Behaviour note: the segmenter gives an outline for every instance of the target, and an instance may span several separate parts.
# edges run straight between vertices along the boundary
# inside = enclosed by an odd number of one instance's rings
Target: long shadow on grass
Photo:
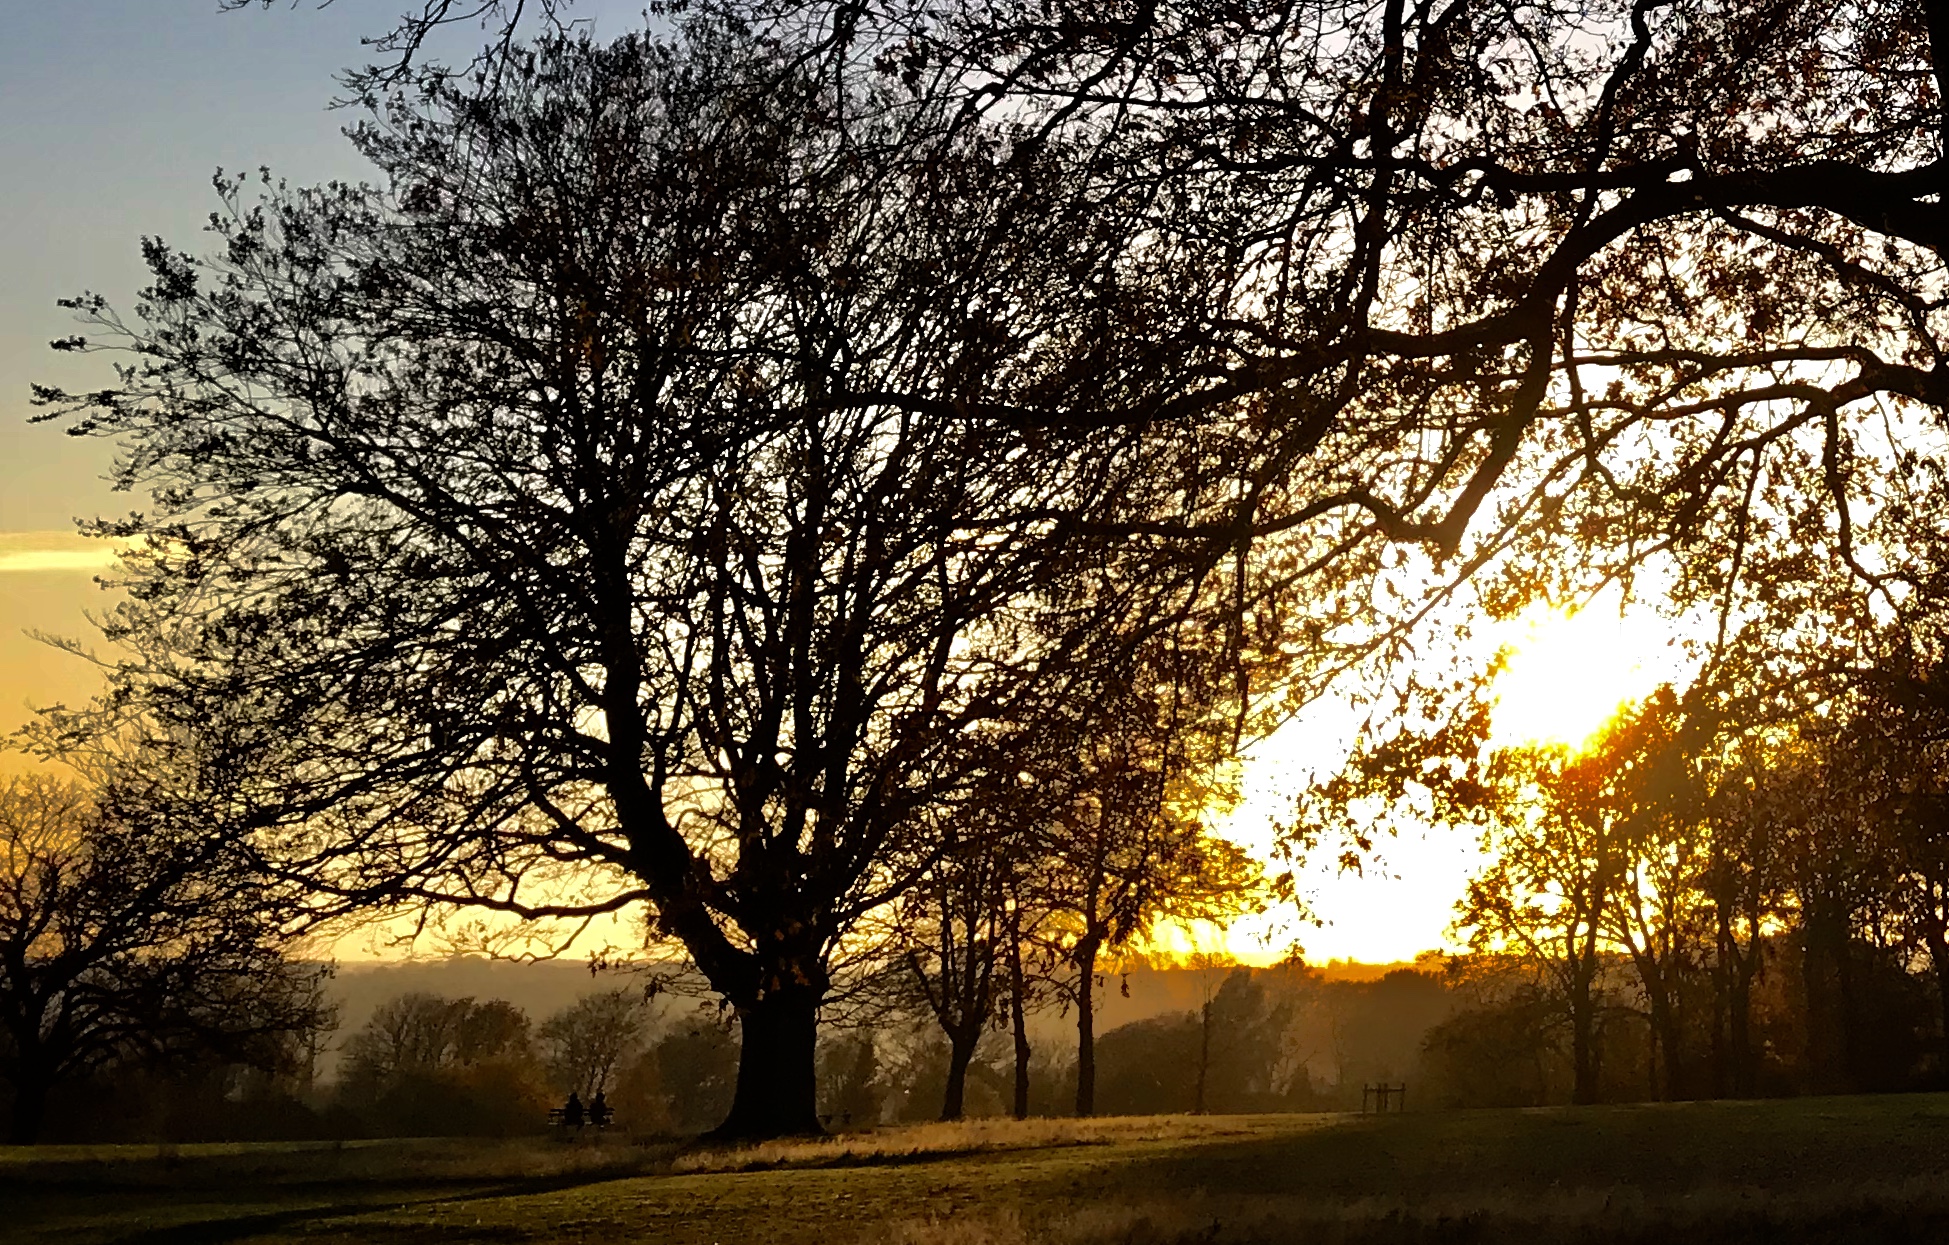
[[[1624,1188],[1653,1198],[1676,1198],[1707,1189],[1800,1192],[1812,1187],[1841,1188],[1949,1175],[1949,1100],[1937,1095],[1760,1103],[1704,1103],[1602,1108],[1439,1112],[1351,1119],[1341,1126],[1188,1145],[1101,1169],[1095,1178],[1116,1189],[1312,1197],[1334,1200],[1439,1198],[1453,1204],[1481,1194],[1503,1202],[1528,1192]]]
[[[488,1182],[451,1180],[410,1182],[417,1188],[442,1187],[458,1189],[445,1196],[407,1199],[379,1198],[338,1205],[305,1205],[247,1214],[202,1219],[163,1227],[147,1228],[104,1238],[107,1245],[204,1245],[241,1240],[307,1223],[325,1224],[370,1214],[433,1207],[486,1199],[542,1195],[636,1177],[633,1172],[593,1171]],[[533,1234],[522,1228],[469,1225],[465,1228],[430,1225],[366,1225],[359,1230],[367,1238],[412,1236],[416,1237],[477,1240],[526,1240]],[[362,1182],[349,1191],[374,1190],[374,1185]]]

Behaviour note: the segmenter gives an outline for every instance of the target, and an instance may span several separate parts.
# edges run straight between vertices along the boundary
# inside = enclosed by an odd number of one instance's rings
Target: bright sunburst
[[[1473,833],[1438,827],[1382,841],[1379,860],[1362,873],[1341,873],[1333,851],[1319,851],[1301,865],[1297,881],[1326,925],[1306,928],[1279,911],[1239,921],[1226,931],[1204,930],[1190,936],[1162,933],[1163,948],[1179,954],[1217,946],[1246,961],[1274,959],[1296,937],[1315,962],[1339,957],[1383,963],[1409,959],[1418,951],[1443,946],[1454,903],[1481,862]],[[1508,665],[1495,682],[1492,745],[1503,746],[1538,741],[1581,745],[1615,713],[1620,703],[1642,697],[1664,681],[1684,682],[1690,671],[1670,624],[1646,612],[1619,609],[1615,596],[1605,596],[1574,613],[1540,607],[1491,630],[1482,638],[1511,650]],[[1252,750],[1244,774],[1244,799],[1221,829],[1228,836],[1269,859],[1273,829],[1316,766],[1336,764],[1358,727],[1359,713],[1342,701],[1319,702]]]
[[[1577,613],[1541,609],[1509,624],[1512,632],[1505,641],[1512,651],[1506,669],[1496,678],[1492,742],[1501,746],[1535,741],[1581,746],[1615,714],[1621,703],[1644,696],[1660,683],[1683,677],[1683,657],[1663,619],[1594,605]]]

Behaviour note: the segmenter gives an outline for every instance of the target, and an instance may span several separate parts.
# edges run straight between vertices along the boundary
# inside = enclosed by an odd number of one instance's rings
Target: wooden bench
[[[582,1120],[574,1125],[570,1125],[565,1108],[556,1107],[549,1109],[547,1116],[548,1122],[551,1127],[563,1128],[572,1127],[579,1129],[586,1126],[591,1126],[603,1131],[615,1122],[615,1109],[605,1108],[599,1111],[592,1109],[585,1109]]]

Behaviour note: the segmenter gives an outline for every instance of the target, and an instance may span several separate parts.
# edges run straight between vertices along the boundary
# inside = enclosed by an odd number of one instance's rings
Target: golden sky
[[[64,531],[0,532],[0,733],[10,734],[30,719],[33,709],[58,702],[83,703],[99,689],[99,676],[89,662],[39,641],[32,633],[46,633],[89,641],[94,634],[84,612],[99,607],[106,597],[93,581],[112,561],[112,549]],[[0,754],[0,769],[15,768],[24,762]]]
[[[1206,930],[1162,938],[1167,948],[1222,947],[1245,961],[1274,961],[1297,940],[1310,960],[1343,959],[1383,962],[1411,959],[1419,951],[1442,947],[1454,903],[1479,860],[1472,836],[1432,829],[1419,837],[1385,840],[1378,860],[1361,875],[1342,875],[1329,858],[1313,862],[1300,873],[1301,886],[1325,925],[1300,925],[1289,911],[1241,921],[1225,932]],[[1683,678],[1684,667],[1665,625],[1642,611],[1619,613],[1614,600],[1600,600],[1573,616],[1541,609],[1491,630],[1489,643],[1512,648],[1511,664],[1499,680],[1494,734],[1501,743],[1541,738],[1579,744],[1602,724],[1622,700],[1642,695],[1663,680]],[[87,639],[93,634],[84,614],[106,598],[93,579],[109,565],[111,550],[68,532],[0,532],[0,731],[11,732],[28,720],[33,706],[84,700],[98,688],[98,676],[88,662],[35,640],[27,633],[37,631]],[[1328,700],[1308,710],[1254,750],[1248,761],[1241,804],[1222,831],[1263,855],[1269,850],[1272,828],[1313,766],[1334,764],[1347,748],[1353,720],[1345,706]],[[347,956],[369,955],[354,940],[341,949]],[[0,767],[17,768],[25,761],[0,755]],[[618,928],[604,933],[611,940],[628,936]]]
[[[1492,743],[1505,744],[1539,740],[1581,745],[1614,714],[1620,702],[1642,696],[1664,681],[1684,681],[1689,670],[1669,625],[1642,609],[1619,610],[1617,597],[1606,594],[1575,614],[1539,607],[1516,619],[1482,630],[1486,653],[1507,645],[1513,655],[1497,682]],[[1343,874],[1329,851],[1299,870],[1298,880],[1323,925],[1299,925],[1288,912],[1240,921],[1222,936],[1230,952],[1249,961],[1277,960],[1296,939],[1311,963],[1340,958],[1380,963],[1411,960],[1420,951],[1450,947],[1444,934],[1468,879],[1481,863],[1475,838],[1468,832],[1429,829],[1416,836],[1381,840],[1377,859],[1361,874]],[[1255,749],[1248,761],[1242,803],[1222,829],[1227,835],[1265,855],[1276,820],[1284,814],[1313,767],[1330,768],[1346,756],[1355,720],[1345,705],[1327,701],[1314,705]],[[1187,938],[1165,938],[1175,951],[1221,939],[1214,931],[1195,931]]]
[[[148,233],[194,248],[212,203],[211,172],[268,164],[297,183],[363,173],[338,131],[346,115],[328,109],[332,71],[365,55],[358,37],[395,10],[358,3],[217,15],[208,0],[63,0],[12,6],[0,48],[0,164],[8,169],[8,191],[0,197],[0,733],[16,730],[38,705],[86,700],[98,683],[89,663],[30,638],[35,631],[87,639],[92,633],[83,612],[106,601],[92,580],[106,566],[110,551],[72,534],[75,517],[124,512],[138,502],[107,490],[112,449],[28,422],[30,380],[87,388],[104,375],[100,362],[52,355],[45,343],[75,330],[54,300],[91,288],[127,307],[143,280],[137,239]],[[1240,924],[1227,943],[1241,958],[1274,959],[1297,937],[1312,958],[1402,959],[1438,944],[1475,858],[1473,841],[1436,834],[1385,845],[1382,862],[1357,879],[1316,864],[1301,879],[1327,926],[1297,929],[1288,916]],[[1622,700],[1671,677],[1670,655],[1659,627],[1600,604],[1571,620],[1541,613],[1508,625],[1497,640],[1516,646],[1496,724],[1502,737],[1582,739]],[[1226,828],[1233,837],[1261,848],[1307,766],[1344,754],[1350,724],[1344,707],[1328,703],[1311,710],[1256,750],[1246,776],[1246,799]],[[640,4],[591,0],[587,11],[623,26],[636,24]],[[23,763],[0,753],[0,768]]]

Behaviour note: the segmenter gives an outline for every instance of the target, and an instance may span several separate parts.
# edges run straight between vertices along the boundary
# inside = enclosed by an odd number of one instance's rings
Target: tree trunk
[[[1858,986],[1851,932],[1844,929],[1838,948],[1837,981],[1845,1092],[1860,1093],[1869,1088],[1865,1074],[1863,1016],[1857,1002]]]
[[[1208,1000],[1203,1003],[1201,1010],[1201,1037],[1199,1059],[1195,1087],[1194,1114],[1203,1115],[1206,1111],[1206,1096],[1208,1075],[1212,1003]]]
[[[1031,1051],[1026,1027],[1025,1004],[1025,974],[1023,969],[1019,936],[1012,931],[1009,954],[1010,986],[1014,1057],[1013,1114],[1015,1119],[1024,1119],[1028,1116],[1030,1084],[1029,1080]]]
[[[1572,1102],[1579,1105],[1595,1104],[1598,1099],[1597,1066],[1594,1026],[1594,1007],[1588,986],[1584,985],[1574,990],[1570,1002],[1572,1027],[1573,1083]]]
[[[1084,1117],[1093,1115],[1095,1079],[1093,993],[1095,963],[1098,947],[1093,939],[1078,944],[1075,957],[1080,973],[1077,996],[1078,1008],[1078,1057],[1075,1114]]]
[[[13,1086],[15,1094],[9,1130],[9,1143],[16,1145],[33,1145],[38,1139],[44,1122],[48,1087],[44,1079],[30,1075],[21,1077]]]
[[[980,1030],[977,1026],[971,1033],[950,1034],[950,1057],[943,1106],[939,1117],[941,1121],[959,1120],[963,1116],[967,1073],[976,1049]]]
[[[1741,965],[1730,976],[1730,993],[1728,1017],[1728,1038],[1732,1092],[1737,1098],[1751,1098],[1756,1090],[1755,1056],[1751,1039],[1751,972]]]
[[[817,1115],[816,1028],[819,994],[807,988],[776,991],[736,1010],[741,1030],[741,1054],[733,1104],[728,1118],[708,1135],[715,1141],[743,1141],[824,1133]]]
[[[1802,1059],[1810,1090],[1815,1093],[1841,1093],[1849,1090],[1847,1020],[1842,1014],[1844,1004],[1843,967],[1847,952],[1845,928],[1821,911],[1803,917],[1802,979],[1805,1004],[1806,1048]]]
[[[1710,1058],[1713,1094],[1717,1097],[1726,1097],[1733,1093],[1735,1060],[1731,1038],[1734,979],[1738,967],[1733,962],[1736,952],[1727,906],[1721,897],[1714,896],[1715,933]]]
[[[1684,1074],[1680,1046],[1682,1038],[1679,1028],[1677,1012],[1669,992],[1661,988],[1650,995],[1650,1020],[1658,1053],[1662,1056],[1663,1072],[1661,1084],[1654,1086],[1654,1090],[1663,1101],[1678,1101],[1683,1093]]]
[[[1731,1096],[1732,1062],[1728,1037],[1729,1021],[1729,985],[1724,974],[1715,969],[1710,1023],[1707,1073],[1710,1079],[1708,1092],[1712,1098],[1725,1098]]]

